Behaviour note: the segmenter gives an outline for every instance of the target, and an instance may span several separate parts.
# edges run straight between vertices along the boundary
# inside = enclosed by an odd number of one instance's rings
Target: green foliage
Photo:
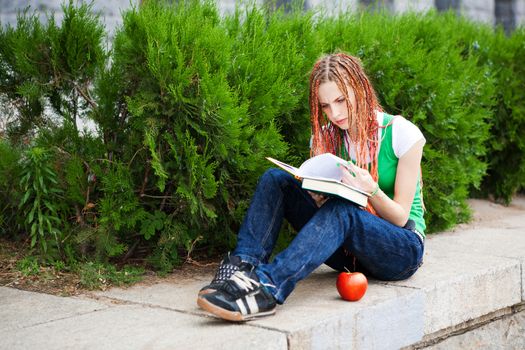
[[[68,6],[63,6],[64,16],[60,28],[51,16],[46,24],[41,24],[36,14],[30,14],[28,10],[18,16],[16,28],[8,27],[0,33],[1,42],[0,49],[0,95],[4,95],[17,107],[19,115],[17,122],[10,129],[11,137],[15,140],[21,141],[25,135],[31,135],[41,127],[63,123],[68,123],[76,129],[77,118],[84,118],[88,107],[92,102],[89,96],[93,77],[106,62],[106,55],[103,49],[102,41],[105,33],[102,25],[90,5],[82,4],[76,8],[71,0]],[[54,115],[45,111],[45,106],[52,107]]]
[[[13,210],[18,204],[20,197],[20,192],[12,190],[18,186],[18,182],[20,178],[21,167],[19,161],[21,157],[20,151],[11,145],[5,140],[0,138],[0,235],[8,235],[13,236],[13,230],[17,225],[17,212]]]
[[[290,155],[299,162],[309,155],[305,150],[309,140],[309,113],[307,109],[308,89],[308,80],[306,76],[320,52],[314,46],[311,13],[304,14],[298,11],[285,14],[281,12],[269,12],[253,7],[248,7],[243,11],[239,10],[225,20],[229,36],[235,39],[229,77],[230,84],[236,88],[243,104],[246,105],[250,123],[246,129],[254,139],[252,143],[252,148],[247,150],[253,158],[263,158],[268,155],[279,156],[285,153],[287,148],[282,142],[274,142],[282,137],[292,149]],[[267,166],[263,163],[263,169],[256,169],[260,172]]]
[[[78,270],[80,277],[80,284],[85,288],[90,290],[99,289],[104,289],[110,286],[120,286],[135,283],[141,280],[144,273],[144,269],[139,267],[129,266],[124,266],[120,271],[113,265],[89,262],[78,266]]]
[[[168,216],[164,222],[164,227],[159,233],[158,240],[152,254],[148,259],[150,264],[156,269],[162,273],[165,273],[171,271],[175,265],[179,265],[182,261],[179,252],[180,250],[191,251],[193,243],[202,240],[203,236],[201,235],[193,239],[192,232],[193,234],[192,228]]]
[[[21,272],[23,276],[28,276],[35,275],[39,274],[40,270],[40,265],[37,257],[29,255],[28,255],[18,261],[16,265],[17,270]]]
[[[52,167],[52,156],[45,149],[34,147],[27,151],[22,159],[22,166],[21,177],[19,185],[22,193],[24,194],[18,206],[24,219],[23,222],[24,227],[29,233],[31,240],[31,249],[38,244],[42,254],[52,256],[55,254],[47,248],[49,242],[53,242],[53,248],[60,249],[61,245],[62,233],[60,229],[60,220],[56,203],[57,203],[62,191],[58,187],[57,175],[55,171]]]
[[[508,37],[487,27],[451,15],[427,14],[343,13],[336,17],[296,10],[282,12],[253,6],[239,7],[235,13],[223,18],[212,1],[187,0],[174,2],[150,1],[123,14],[123,23],[113,39],[110,52],[103,49],[106,32],[90,5],[66,3],[64,20],[58,26],[52,16],[44,25],[29,10],[21,14],[16,27],[0,28],[0,103],[12,110],[0,133],[0,233],[29,238],[47,260],[81,266],[84,284],[92,289],[103,281],[125,278],[107,264],[139,255],[160,271],[167,272],[187,258],[198,245],[212,251],[231,247],[259,175],[270,165],[263,157],[271,155],[298,165],[309,153],[308,76],[314,61],[324,53],[341,50],[360,56],[387,113],[401,114],[419,126],[427,138],[422,167],[429,231],[438,231],[468,219],[467,197],[472,188],[508,201],[525,182],[523,77],[524,33],[522,29]],[[78,120],[93,120],[97,131],[89,133],[77,129]],[[285,246],[289,235],[280,239],[280,246]]]
[[[497,102],[491,121],[491,137],[488,143],[489,152],[485,160],[488,165],[488,173],[484,180],[482,189],[485,194],[490,194],[508,205],[515,194],[521,189],[525,188],[525,131],[525,89],[525,68],[522,63],[525,56],[525,28],[519,28],[507,38],[501,29],[486,43],[491,46],[481,49],[479,54],[486,65],[492,69],[496,78],[496,92],[495,97]]]
[[[134,155],[117,150],[125,159],[134,156],[133,172],[142,183],[139,195],[148,209],[156,202],[161,204],[160,210],[174,215],[168,216],[172,227],[188,226],[187,241],[181,242],[183,247],[200,235],[210,242],[231,234],[231,227],[240,217],[216,214],[226,209],[233,213],[237,202],[246,203],[248,188],[252,188],[257,176],[267,165],[263,155],[285,153],[286,147],[277,128],[278,108],[272,107],[265,115],[257,116],[258,124],[254,124],[255,112],[249,110],[250,94],[246,94],[230,79],[241,79],[249,71],[231,72],[231,61],[240,60],[241,52],[236,45],[240,42],[226,32],[215,7],[211,2],[188,1],[174,5],[168,5],[152,2],[141,8],[125,14],[123,29],[116,34],[112,70],[105,73],[106,78],[116,83],[111,85],[102,80],[99,86],[99,92],[112,87],[126,92],[121,102],[125,103],[129,132],[126,136],[113,128],[119,125],[106,119],[107,133],[118,133],[125,138],[124,144],[138,150]],[[117,101],[107,101],[114,106],[102,105],[102,110],[113,111],[113,119],[117,121],[122,113]],[[264,99],[270,104],[283,90],[270,92]],[[275,75],[265,78],[265,86],[275,79]],[[144,225],[140,230],[150,232]],[[183,236],[177,233],[178,240]]]

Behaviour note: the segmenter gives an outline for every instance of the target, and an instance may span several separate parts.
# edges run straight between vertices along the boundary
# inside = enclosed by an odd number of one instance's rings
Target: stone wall
[[[466,16],[476,20],[490,24],[495,23],[495,1],[465,0],[460,1],[460,12]]]
[[[22,10],[30,6],[30,11],[35,10],[43,20],[46,12],[54,12],[58,22],[60,22],[63,16],[61,5],[65,2],[62,0],[0,0],[0,21],[4,24],[9,24],[14,25],[16,21],[17,12]],[[109,32],[112,33],[121,22],[121,11],[129,8],[134,5],[138,4],[139,0],[95,0],[93,3],[93,9],[101,14],[101,16]]]
[[[516,0],[514,5],[516,20],[516,25],[525,26],[525,0]]]
[[[435,7],[434,0],[395,0],[393,3],[393,11],[397,13],[402,13],[408,11],[424,12],[429,10]]]
[[[400,13],[410,10],[421,12],[434,8],[441,10],[451,9],[461,14],[478,21],[491,24],[502,23],[509,31],[516,26],[525,24],[525,0],[377,0],[305,0],[305,8],[322,8],[330,14],[336,14],[339,10],[356,9],[361,6],[378,3],[380,7],[386,8],[395,13]],[[16,12],[29,6],[41,14],[45,11],[55,11],[57,20],[61,20],[61,5],[64,0],[0,0],[0,22],[12,24],[16,23]],[[139,0],[94,0],[94,10],[99,11],[110,33],[119,25],[121,20],[120,11],[138,4]],[[235,8],[236,0],[217,0],[221,13],[232,13]],[[269,0],[256,0],[259,5]],[[291,0],[278,0],[279,3],[285,3]]]

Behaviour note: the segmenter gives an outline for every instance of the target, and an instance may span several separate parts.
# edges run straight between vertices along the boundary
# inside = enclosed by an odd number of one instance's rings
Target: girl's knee
[[[283,170],[274,168],[270,168],[262,174],[258,182],[261,184],[266,184],[270,183],[273,184],[277,184],[279,185],[288,181],[292,176]]]

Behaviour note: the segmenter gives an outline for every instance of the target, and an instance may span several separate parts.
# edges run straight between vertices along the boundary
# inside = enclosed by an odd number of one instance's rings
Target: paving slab
[[[425,302],[424,333],[427,335],[509,306],[519,303],[521,299],[521,283],[515,283],[521,280],[521,264],[519,260],[515,259],[477,254],[466,251],[451,250],[448,244],[441,245],[438,237],[427,241],[426,251],[422,268],[410,279],[397,282],[389,282],[390,285],[403,286],[420,289],[425,295]]]
[[[283,350],[287,348],[286,335],[275,331],[243,325],[226,323],[211,318],[194,316],[159,308],[144,307],[139,305],[118,305],[107,309],[74,317],[13,330],[1,337],[0,349],[18,350],[23,349],[95,349],[99,350],[140,349],[258,349]]]
[[[363,346],[394,349],[414,343],[423,337],[423,294],[416,289],[410,288],[386,286],[382,283],[371,280],[365,297],[358,302],[347,302],[340,299],[335,286],[337,273],[324,265],[314,272],[310,277],[298,284],[296,289],[283,306],[278,306],[277,315],[245,323],[249,326],[275,330],[287,335],[290,349],[302,349],[306,348],[317,349],[359,349]],[[186,280],[181,284],[162,283],[150,286],[117,289],[95,294],[99,297],[104,297],[143,304],[155,305],[196,315],[207,315],[195,305],[198,290],[213,277],[209,275]]]
[[[521,297],[523,302],[525,299],[525,218],[521,217],[517,217],[507,221],[499,229],[489,228],[470,229],[456,233],[447,233],[440,235],[434,240],[430,240],[429,245],[431,250],[434,244],[438,244],[443,249],[460,254],[466,252],[486,257],[487,264],[491,263],[493,257],[503,257],[516,259],[520,261],[521,265]]]
[[[369,280],[369,287],[364,297],[359,302],[349,302],[341,300],[335,287],[337,273],[323,265],[308,278],[301,282],[272,319],[268,318],[253,321],[254,325],[272,327],[288,333],[290,349],[360,349],[364,348],[397,349],[420,340],[423,335],[423,324],[424,296],[420,291],[410,288],[391,287],[374,280]]]
[[[205,285],[210,282],[213,277],[212,273],[201,274],[190,277],[185,277],[180,280],[158,283],[151,285],[145,285],[139,284],[129,288],[113,288],[106,291],[92,293],[88,294],[97,297],[107,298],[145,305],[160,306],[169,309],[199,315],[206,315],[206,313],[198,307],[196,302],[198,291]]]
[[[105,309],[109,306],[92,300],[85,300],[77,298],[69,298],[19,290],[6,287],[0,287],[0,332],[4,333],[11,330],[23,328],[60,319],[65,319],[99,310]]]
[[[473,214],[473,220],[467,224],[458,225],[456,229],[461,229],[462,226],[473,227],[489,227],[500,228],[505,226],[509,221],[518,220],[517,223],[523,226],[525,219],[524,217],[525,213],[525,195],[514,197],[512,202],[507,206],[481,199],[472,199],[468,200],[469,206],[472,210]]]

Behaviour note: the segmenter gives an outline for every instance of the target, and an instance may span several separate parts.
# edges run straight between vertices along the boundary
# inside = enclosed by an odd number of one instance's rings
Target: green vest
[[[378,182],[381,189],[389,198],[393,199],[394,195],[394,191],[398,161],[399,160],[394,153],[392,142],[392,124],[387,127],[381,129],[381,140],[380,149],[378,157]],[[423,235],[426,227],[424,217],[424,212],[422,199],[421,184],[420,178],[418,178],[416,190],[410,211],[409,218],[415,222],[417,231]],[[394,117],[383,112],[383,127],[389,124]]]

